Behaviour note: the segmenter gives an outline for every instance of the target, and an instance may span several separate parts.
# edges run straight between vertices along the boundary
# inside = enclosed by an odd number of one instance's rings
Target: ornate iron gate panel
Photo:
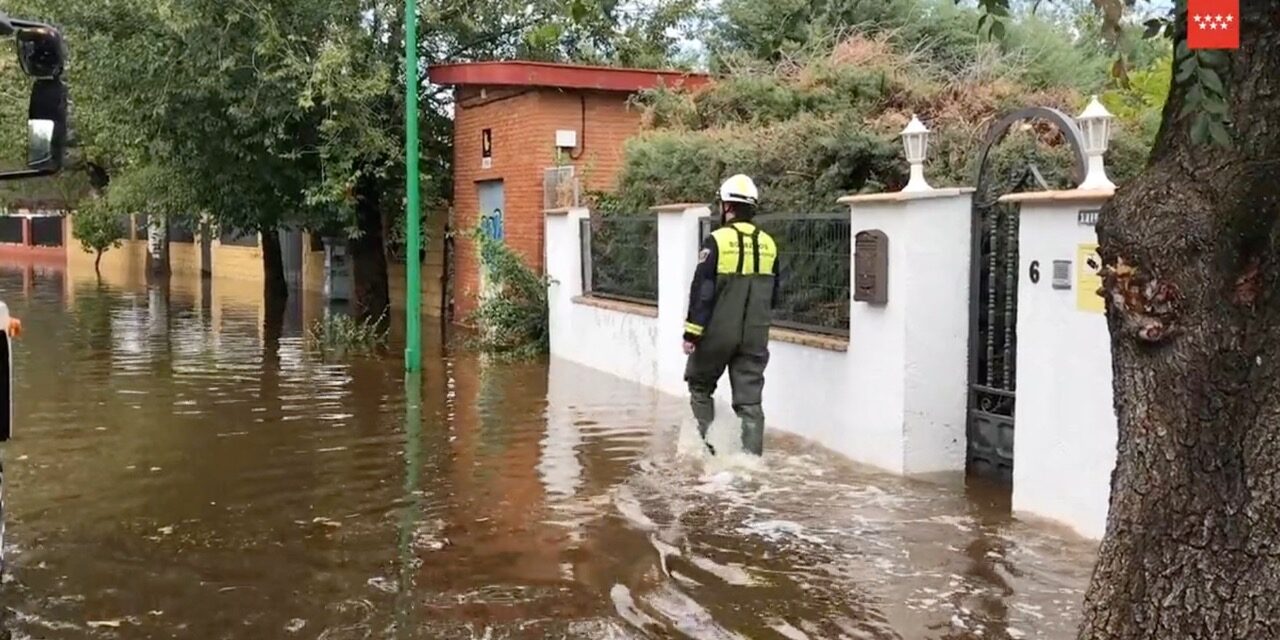
[[[972,473],[1011,482],[1013,455],[1014,413],[1016,383],[1016,339],[1018,252],[1018,217],[1016,207],[996,202],[980,202],[974,201],[974,269],[977,295],[971,303],[970,374],[970,397],[968,427],[968,468]]]
[[[1011,483],[1014,458],[1013,449],[1015,432],[1017,317],[1019,270],[1018,234],[1019,230],[1019,211],[1016,205],[1000,203],[997,199],[1005,193],[992,187],[987,174],[990,151],[1015,122],[1033,119],[1046,120],[1055,124],[1074,150],[1076,182],[1083,176],[1084,164],[1082,136],[1074,120],[1056,109],[1033,107],[1008,114],[992,126],[980,151],[972,212],[971,297],[969,351],[969,396],[967,430],[967,466],[969,473]],[[1014,177],[1011,191],[1034,185],[1042,190],[1048,188],[1038,170],[1032,165]]]

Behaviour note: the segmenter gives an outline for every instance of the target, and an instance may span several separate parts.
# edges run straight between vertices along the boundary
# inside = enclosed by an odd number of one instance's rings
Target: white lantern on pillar
[[[906,154],[906,158],[910,165],[910,180],[903,190],[905,192],[929,191],[933,188],[927,184],[923,172],[923,163],[927,154],[929,131],[914,113],[911,120],[901,133]]]
[[[1114,189],[1115,185],[1107,177],[1104,162],[1104,155],[1108,148],[1113,115],[1093,96],[1084,111],[1077,117],[1084,139],[1084,150],[1087,161],[1087,173],[1079,188],[1091,190],[1105,190]]]

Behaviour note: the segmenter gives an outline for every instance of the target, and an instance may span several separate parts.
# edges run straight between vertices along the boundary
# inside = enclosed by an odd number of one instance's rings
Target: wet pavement
[[[0,268],[0,296],[25,325],[16,353],[16,439],[4,446],[7,573],[0,598],[8,638],[354,639],[545,638],[946,638],[1072,638],[1095,548],[1053,529],[1012,519],[1001,490],[898,479],[869,472],[798,439],[770,434],[762,466],[692,455],[682,401],[567,364],[499,365],[431,348],[423,379],[406,384],[399,359],[327,359],[309,347],[303,326],[317,311],[304,300],[269,312],[255,299],[253,286],[172,285],[167,293],[135,284],[106,285],[56,272]]]

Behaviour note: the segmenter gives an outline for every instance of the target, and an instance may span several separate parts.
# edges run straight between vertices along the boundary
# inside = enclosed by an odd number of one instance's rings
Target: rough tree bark
[[[362,176],[357,183],[355,191],[357,223],[360,235],[349,242],[353,271],[354,313],[360,320],[376,320],[389,313],[390,304],[385,250],[378,181],[372,176]]]
[[[1234,149],[1196,145],[1190,140],[1191,118],[1182,116],[1187,90],[1173,86],[1148,168],[1123,188],[1103,211],[1098,228],[1112,344],[1115,400],[1119,431],[1108,527],[1086,602],[1080,637],[1088,640],[1146,638],[1211,639],[1280,638],[1280,224],[1280,0],[1242,0],[1241,49],[1230,53],[1230,68],[1223,71],[1235,141]]]
[[[261,231],[261,240],[264,277],[264,294],[266,300],[286,300],[288,296],[288,288],[284,270],[282,250],[278,230],[273,227]]]
[[[168,220],[162,222],[158,231],[148,230],[148,249],[145,262],[150,282],[158,282],[167,281],[170,271],[168,225]],[[153,233],[159,235],[154,238],[160,256],[155,256],[152,250]]]

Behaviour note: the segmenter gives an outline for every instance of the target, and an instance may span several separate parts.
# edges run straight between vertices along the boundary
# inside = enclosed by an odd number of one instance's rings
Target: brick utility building
[[[659,86],[694,88],[710,81],[707,76],[680,72],[610,68],[517,61],[446,64],[428,69],[431,82],[455,87],[454,138],[454,226],[461,234],[456,243],[454,291],[456,317],[463,322],[474,309],[483,283],[477,250],[465,233],[479,225],[506,242],[539,271],[543,270],[544,210],[578,205],[583,191],[611,189],[622,165],[624,141],[639,131],[641,115],[628,101],[638,91]]]

